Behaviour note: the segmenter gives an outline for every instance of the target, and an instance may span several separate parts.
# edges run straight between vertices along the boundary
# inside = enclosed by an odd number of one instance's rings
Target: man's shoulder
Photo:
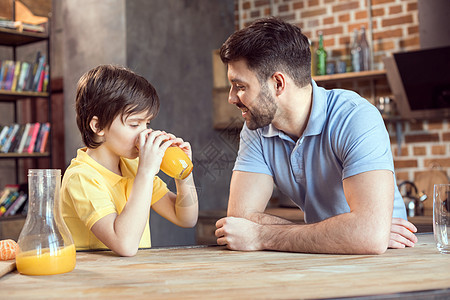
[[[333,89],[328,91],[327,102],[327,109],[328,113],[331,118],[335,117],[343,121],[348,117],[355,116],[361,117],[361,115],[369,118],[380,115],[377,108],[366,99],[354,91],[342,89]]]

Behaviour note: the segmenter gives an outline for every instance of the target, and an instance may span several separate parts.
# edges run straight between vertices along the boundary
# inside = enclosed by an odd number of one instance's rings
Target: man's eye
[[[139,125],[140,124],[136,124],[134,123],[129,125],[132,127],[138,127]]]

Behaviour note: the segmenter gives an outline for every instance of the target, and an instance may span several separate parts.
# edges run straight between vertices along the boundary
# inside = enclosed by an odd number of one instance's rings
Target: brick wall
[[[367,30],[368,38],[370,38],[368,0],[235,0],[236,14],[236,28],[246,26],[256,19],[274,15],[299,26],[313,43],[317,43],[319,30],[324,33],[324,46],[327,51],[329,61],[345,61],[350,65],[350,49],[354,29],[360,29],[363,25]],[[387,122],[387,127],[390,134],[395,167],[398,181],[407,180],[414,180],[417,173],[433,168],[443,169],[450,177],[450,121],[442,121],[413,121]],[[420,49],[418,19],[418,7],[417,0],[373,0],[370,10],[372,17],[372,42],[374,61],[373,69],[384,69],[382,58],[396,52]],[[327,88],[337,87],[351,89],[356,91],[373,103],[376,97],[390,95],[390,90],[386,80],[381,79],[374,82],[375,86],[375,97],[373,94],[370,81],[353,81],[339,83],[322,85]],[[397,126],[401,127],[401,134],[397,136]]]

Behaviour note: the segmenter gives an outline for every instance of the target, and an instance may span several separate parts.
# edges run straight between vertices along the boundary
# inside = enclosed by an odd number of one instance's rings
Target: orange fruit
[[[15,258],[18,250],[18,245],[14,240],[8,239],[6,240],[1,240],[0,243],[0,260],[10,260]]]

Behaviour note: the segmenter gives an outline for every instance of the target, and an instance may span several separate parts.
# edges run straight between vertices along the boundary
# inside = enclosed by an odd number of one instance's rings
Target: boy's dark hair
[[[303,87],[311,83],[311,54],[308,39],[305,35],[303,35],[300,28],[274,17],[270,17],[257,20],[249,26],[234,33],[225,41],[220,50],[220,56],[224,64],[243,59],[247,62],[249,69],[255,72],[258,79],[261,84],[265,83],[267,79],[277,71],[282,71],[289,75],[294,81],[297,86]]]
[[[98,119],[99,130],[108,129],[116,117],[120,116],[122,121],[131,114],[143,112],[147,111],[149,117],[155,117],[159,110],[159,99],[155,89],[145,78],[124,67],[109,65],[100,65],[84,74],[78,82],[76,97],[76,119],[78,127],[81,133],[84,144],[88,147],[94,149],[103,143],[97,140],[96,133],[90,128],[90,122],[95,115]]]

